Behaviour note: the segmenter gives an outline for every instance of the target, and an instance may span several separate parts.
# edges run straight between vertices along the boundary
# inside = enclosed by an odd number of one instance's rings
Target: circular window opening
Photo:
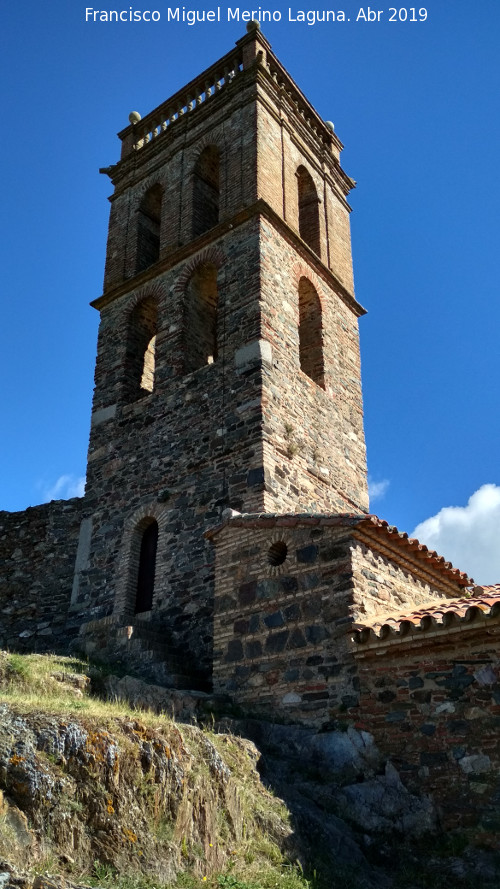
[[[286,543],[282,541],[277,541],[272,544],[269,550],[268,555],[268,561],[271,566],[278,566],[282,564],[285,560],[287,556],[288,549]]]

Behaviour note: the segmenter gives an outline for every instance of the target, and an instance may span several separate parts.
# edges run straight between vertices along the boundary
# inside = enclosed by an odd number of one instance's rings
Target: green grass
[[[116,721],[125,718],[136,718],[139,711],[141,720],[147,727],[159,727],[167,721],[172,722],[171,715],[134,708],[124,701],[110,701],[93,694],[93,687],[102,688],[103,677],[110,671],[78,658],[50,655],[31,654],[25,655],[0,652],[0,700],[25,713],[40,711],[55,716],[91,717],[100,720],[103,728],[112,728]],[[83,689],[76,686],[74,677],[89,678]]]
[[[221,805],[215,810],[210,844],[218,857],[205,856],[204,848],[193,831],[189,806],[177,822],[159,804],[154,777],[138,771],[133,780],[143,810],[150,813],[149,834],[168,855],[168,846],[177,848],[182,871],[173,884],[162,883],[148,874],[146,866],[129,872],[98,861],[84,870],[70,868],[71,880],[109,889],[212,889],[319,889],[315,882],[307,881],[298,867],[289,863],[281,852],[279,840],[290,831],[290,815],[283,802],[263,786],[255,768],[255,757],[252,746],[244,739],[202,730],[190,725],[175,726],[170,716],[141,709],[140,713],[125,702],[109,702],[92,693],[93,688],[102,689],[103,669],[78,658],[31,654],[25,655],[0,652],[0,699],[21,715],[42,713],[64,720],[71,718],[80,721],[88,731],[100,734],[108,732],[121,748],[121,770],[127,757],[136,756],[136,749],[122,727],[132,721],[144,735],[167,738],[171,730],[182,737],[181,745],[191,764],[185,774],[186,790],[195,799],[197,793],[205,792],[205,799],[210,799],[214,753],[206,758],[213,746],[221,758],[221,768],[229,767],[235,795],[228,810]],[[48,838],[46,851],[31,869],[39,873],[65,873]],[[63,799],[69,817],[85,817],[84,807],[79,799]],[[40,756],[51,771],[59,771],[61,767],[56,757],[40,752]],[[225,860],[228,864],[217,872],[213,862]],[[95,777],[93,792],[99,793]]]

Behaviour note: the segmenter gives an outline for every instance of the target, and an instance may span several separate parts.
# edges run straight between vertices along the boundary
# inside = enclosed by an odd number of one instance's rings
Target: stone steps
[[[193,676],[186,673],[180,658],[170,649],[163,633],[137,622],[136,624],[117,628],[116,637],[121,649],[125,649],[128,662],[134,664],[134,672],[146,679],[165,686],[177,689],[196,689],[199,684]]]

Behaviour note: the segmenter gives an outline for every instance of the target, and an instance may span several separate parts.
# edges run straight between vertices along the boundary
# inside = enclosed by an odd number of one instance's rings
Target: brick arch
[[[136,593],[138,563],[142,534],[148,523],[148,519],[155,520],[158,526],[157,566],[165,550],[166,540],[165,532],[170,510],[164,505],[155,500],[151,499],[128,516],[124,523],[116,581],[116,589],[113,613],[124,621],[133,619]]]
[[[154,173],[141,183],[140,187],[133,194],[131,198],[131,210],[133,213],[137,213],[146,193],[154,186],[159,185],[165,194],[167,184],[165,178],[159,173]]]
[[[148,503],[144,504],[136,510],[125,520],[124,527],[124,540],[126,535],[130,535],[144,520],[151,518],[157,521],[160,531],[164,530],[167,523],[170,510],[167,506],[152,499]]]
[[[147,284],[135,291],[117,319],[121,332],[121,346],[123,357],[121,384],[121,397],[124,403],[132,403],[154,391],[157,354],[156,350],[161,314],[161,307],[166,299],[166,291],[163,285],[156,281]]]
[[[126,309],[125,316],[128,319],[136,307],[144,300],[150,298],[156,300],[158,304],[164,299],[166,298],[166,290],[162,283],[156,281],[145,285],[145,286],[134,292],[129,301]]]
[[[192,276],[196,269],[203,265],[212,264],[219,270],[226,261],[226,256],[224,252],[220,247],[210,246],[203,250],[186,263],[175,284],[173,290],[174,294],[179,294],[183,293],[189,280]]]
[[[323,315],[323,307],[318,290],[312,282],[309,276],[303,275],[299,279],[297,290],[298,325],[299,339],[299,362],[301,370],[314,382],[325,390],[324,338]]]
[[[197,159],[204,149],[211,146],[215,146],[219,151],[221,156],[225,150],[226,144],[222,131],[217,129],[205,134],[192,146],[186,151],[185,160],[185,165],[190,172],[192,172]]]
[[[321,282],[318,277],[310,267],[301,261],[296,261],[292,267],[291,276],[295,290],[298,291],[300,279],[304,277],[312,284],[316,291],[323,308],[323,296]]]

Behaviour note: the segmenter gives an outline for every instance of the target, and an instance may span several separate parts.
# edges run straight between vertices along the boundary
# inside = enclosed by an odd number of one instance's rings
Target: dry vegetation
[[[243,739],[177,724],[166,715],[134,711],[126,703],[104,701],[92,692],[102,678],[100,670],[75,658],[40,655],[21,655],[2,652],[0,656],[0,704],[4,729],[7,712],[19,729],[0,739],[3,799],[0,815],[0,856],[19,868],[28,865],[31,873],[61,874],[73,882],[128,889],[152,889],[163,886],[244,889],[306,889],[317,883],[313,874],[307,881],[297,862],[289,862],[284,853],[291,830],[286,806],[261,783],[256,767],[258,755],[254,745]],[[61,738],[76,725],[83,734],[82,746],[71,754],[46,739],[51,735]],[[50,786],[54,804],[49,806],[36,796],[43,796],[43,781],[38,790],[32,788],[34,764]],[[24,733],[35,733],[37,750],[31,758]]]
[[[319,863],[305,874],[297,858],[298,846],[290,814],[283,802],[262,783],[257,767],[260,753],[252,742],[240,737],[174,721],[170,716],[132,708],[124,702],[103,700],[98,693],[103,686],[104,671],[75,658],[0,652],[0,886],[34,889],[35,875],[51,875],[52,883],[37,882],[39,888],[94,886],[106,889],[360,889],[450,889],[480,889],[499,885],[492,857],[466,848],[460,837],[426,837],[419,846],[390,837],[377,839],[373,844],[375,866],[361,872],[324,863],[323,848],[309,848],[309,859]],[[483,877],[477,863],[485,871],[493,866],[493,877]],[[5,872],[13,869],[12,882],[5,882]],[[308,763],[302,764],[305,781]]]

